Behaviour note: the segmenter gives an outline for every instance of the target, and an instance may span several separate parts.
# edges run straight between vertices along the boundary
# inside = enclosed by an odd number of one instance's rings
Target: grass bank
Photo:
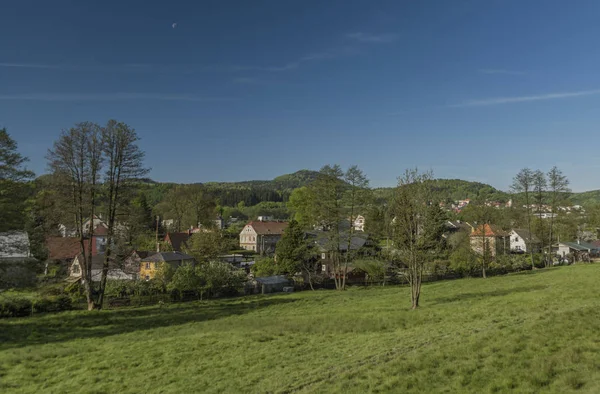
[[[431,283],[424,286],[421,310],[409,311],[409,289],[399,287],[356,288],[346,292],[322,291],[96,312],[73,311],[28,318],[0,320],[0,392],[357,392],[449,391],[460,392],[567,392],[571,391],[600,392],[600,265],[578,265],[483,279],[466,279]]]

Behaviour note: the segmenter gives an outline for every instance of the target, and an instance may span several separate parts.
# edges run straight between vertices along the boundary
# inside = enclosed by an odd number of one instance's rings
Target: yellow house
[[[140,260],[140,278],[147,280],[153,279],[162,263],[170,264],[174,269],[186,263],[195,263],[194,257],[181,252],[159,252]]]

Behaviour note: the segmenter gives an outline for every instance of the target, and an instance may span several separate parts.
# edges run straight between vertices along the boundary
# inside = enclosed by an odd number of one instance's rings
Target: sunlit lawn
[[[424,286],[421,310],[411,312],[408,289],[400,287],[354,289],[344,292],[322,291],[239,299],[88,313],[81,311],[26,318],[0,320],[0,392],[108,392],[355,392],[537,392],[600,391],[600,264],[557,268],[501,277],[438,282]]]

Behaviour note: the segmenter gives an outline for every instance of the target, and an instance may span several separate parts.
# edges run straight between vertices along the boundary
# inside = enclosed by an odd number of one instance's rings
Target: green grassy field
[[[346,292],[322,291],[206,302],[89,313],[81,311],[0,321],[0,392],[78,392],[253,392],[478,392],[600,392],[600,264],[556,268],[500,277],[438,282],[424,285],[421,310],[410,311],[409,289],[399,287],[355,288]]]

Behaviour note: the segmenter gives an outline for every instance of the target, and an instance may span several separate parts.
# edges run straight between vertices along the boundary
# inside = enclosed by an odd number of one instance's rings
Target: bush
[[[8,297],[4,298],[0,298],[0,316],[5,317],[19,317],[28,316],[32,314],[32,303],[30,299],[19,297]]]
[[[65,294],[54,297],[44,297],[38,300],[34,301],[33,306],[34,312],[39,313],[64,311],[72,309],[72,301],[70,297]]]
[[[273,258],[264,258],[255,262],[255,264],[250,268],[255,277],[265,277],[270,276],[277,275],[281,273],[278,267]]]

